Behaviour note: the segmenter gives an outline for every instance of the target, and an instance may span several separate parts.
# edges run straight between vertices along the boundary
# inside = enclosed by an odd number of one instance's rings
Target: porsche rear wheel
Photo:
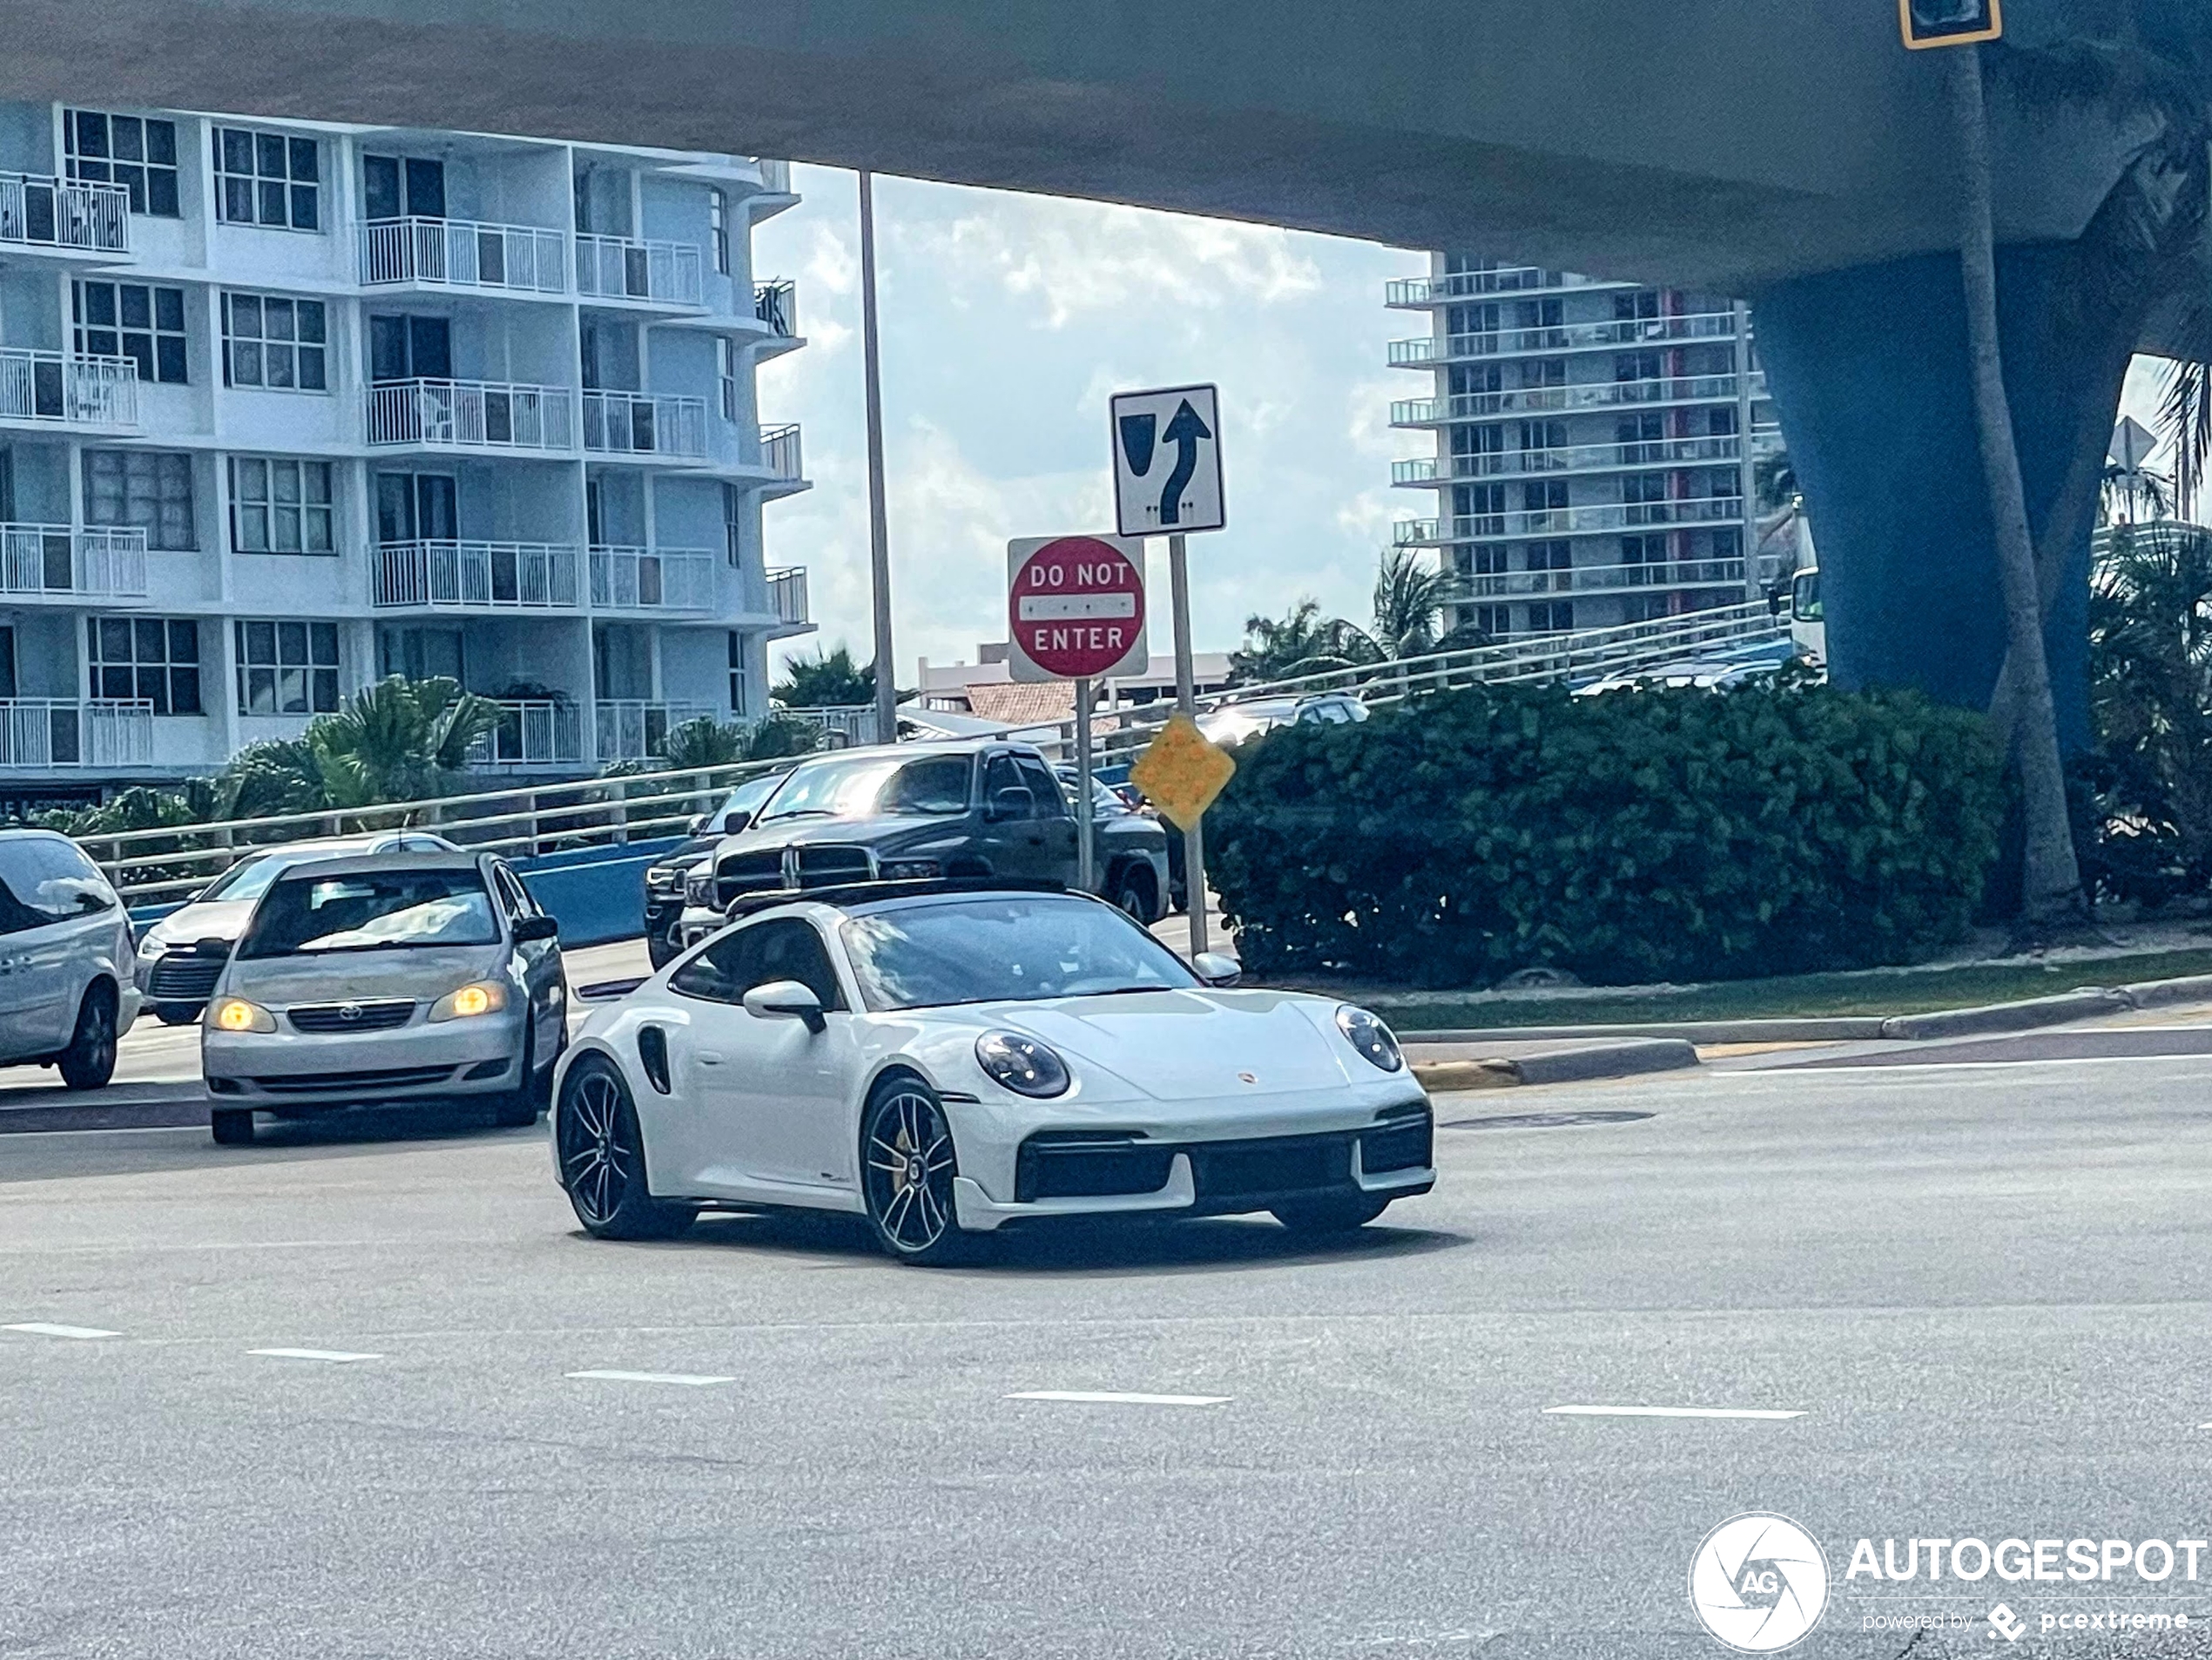
[[[595,1238],[623,1239],[671,1238],[688,1229],[697,1214],[691,1207],[654,1198],[649,1191],[642,1137],[630,1091],[618,1070],[602,1056],[590,1056],[573,1065],[563,1083],[556,1124],[562,1182],[581,1225]]]
[[[883,1249],[896,1259],[920,1265],[936,1265],[960,1259],[974,1237],[962,1232],[954,1216],[952,1185],[958,1167],[949,1124],[937,1095],[928,1085],[912,1076],[897,1076],[882,1081],[872,1093],[862,1126],[863,1186],[868,1213]]]

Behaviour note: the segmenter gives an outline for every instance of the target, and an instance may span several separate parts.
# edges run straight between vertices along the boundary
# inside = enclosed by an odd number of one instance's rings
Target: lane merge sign
[[[1096,536],[1015,539],[1008,543],[1008,626],[1010,678],[1018,683],[1087,679],[1142,672],[1150,667],[1143,541]]]
[[[1123,536],[1167,535],[1219,530],[1226,524],[1217,387],[1208,384],[1114,395],[1109,403],[1117,528]]]

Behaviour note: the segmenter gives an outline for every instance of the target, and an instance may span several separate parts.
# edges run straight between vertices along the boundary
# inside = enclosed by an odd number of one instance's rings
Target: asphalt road
[[[1270,1223],[1238,1221],[1034,1237],[957,1272],[900,1268],[842,1222],[732,1218],[666,1245],[600,1245],[580,1235],[550,1179],[542,1131],[490,1131],[430,1113],[269,1128],[245,1150],[181,1129],[0,1137],[0,1327],[46,1325],[113,1335],[0,1329],[0,1654],[13,1656],[1136,1657],[1718,1657],[1684,1589],[1692,1551],[1722,1519],[1754,1508],[1791,1516],[1823,1541],[1837,1584],[1825,1620],[1794,1653],[1806,1656],[2212,1654],[2212,1559],[2202,1585],[1880,1584],[1842,1576],[1858,1537],[2212,1538],[2212,1371],[2207,1367],[2212,1058],[2162,1058],[1723,1071],[1444,1100],[1440,1187],[1341,1246],[1302,1252]],[[2041,1635],[2042,1614],[2187,1611],[2188,1636]],[[1789,1419],[1561,1415],[1564,1405],[1801,1413]],[[1865,1620],[1957,1613],[1967,1629],[1913,1641]],[[2016,1644],[1991,1637],[1984,1616],[2001,1597],[2028,1625]],[[1041,1391],[1185,1397],[1211,1403],[1015,1399]]]

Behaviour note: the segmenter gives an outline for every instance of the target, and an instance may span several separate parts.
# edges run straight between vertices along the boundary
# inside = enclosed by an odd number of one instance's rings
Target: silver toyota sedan
[[[253,1139],[256,1109],[294,1114],[378,1103],[462,1097],[489,1101],[499,1124],[527,1124],[545,1109],[554,1064],[565,1043],[567,990],[555,921],[539,908],[506,861],[489,854],[403,853],[313,862],[280,874],[261,896],[215,987],[202,1022],[202,1058],[215,1141],[229,1144]]]

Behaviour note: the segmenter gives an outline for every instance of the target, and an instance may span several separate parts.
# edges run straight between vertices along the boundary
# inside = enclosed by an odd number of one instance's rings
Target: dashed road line
[[[570,1379],[665,1385],[699,1387],[732,1383],[738,1380],[732,1376],[645,1372],[604,1369],[573,1372],[564,1374]]]
[[[1003,1397],[1008,1400],[1103,1404],[1127,1404],[1187,1407],[1203,1407],[1227,1403],[1232,1397],[1116,1392],[1076,1391],[1043,1391],[1016,1392]]]
[[[255,1356],[307,1361],[335,1363],[350,1363],[379,1360],[384,1358],[381,1354],[374,1353],[286,1347],[250,1349],[246,1353]]]
[[[1543,1408],[1545,1415],[1686,1419],[1737,1419],[1774,1420],[1787,1420],[1807,1415],[1804,1411],[1786,1410],[1581,1405],[1570,1404]]]
[[[115,1331],[69,1325],[35,1321],[7,1324],[0,1329],[30,1334],[71,1339],[86,1340],[116,1338],[123,1334]]]

